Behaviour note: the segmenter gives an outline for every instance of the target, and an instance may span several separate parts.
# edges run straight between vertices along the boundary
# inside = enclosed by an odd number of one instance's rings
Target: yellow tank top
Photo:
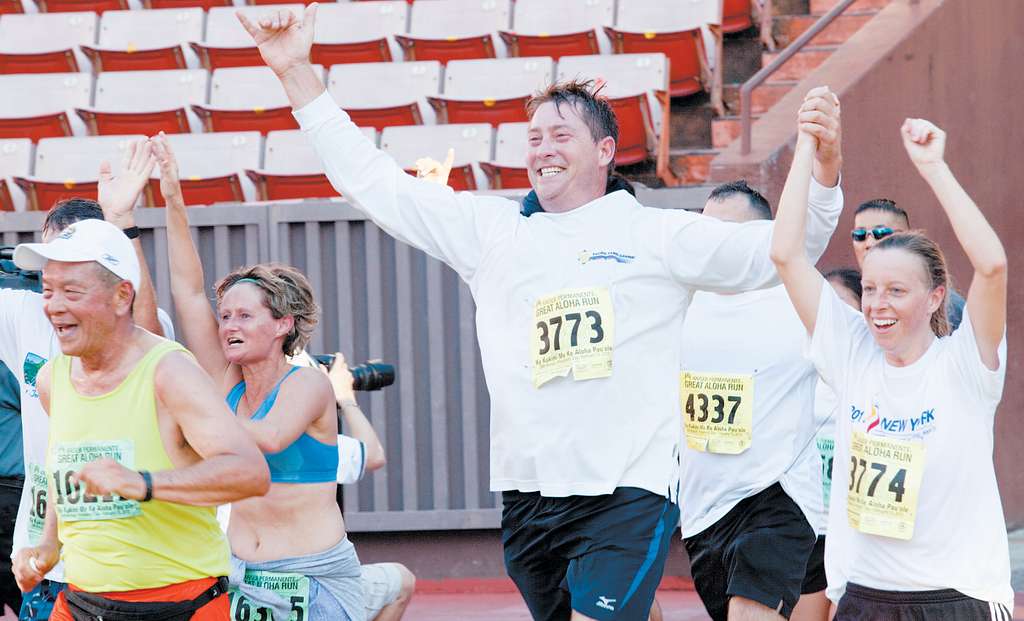
[[[76,393],[70,381],[71,358],[62,355],[54,358],[51,378],[49,447],[47,465],[51,501],[56,506],[66,581],[85,591],[97,593],[153,588],[203,578],[229,574],[229,547],[216,519],[216,509],[153,500],[145,503],[118,498],[84,496],[80,488],[71,483],[71,475],[87,463],[103,457],[113,457],[130,469],[155,472],[174,468],[165,450],[158,427],[154,377],[158,361],[169,352],[188,351],[175,341],[164,341],[153,347],[115,390],[100,396],[83,396]]]

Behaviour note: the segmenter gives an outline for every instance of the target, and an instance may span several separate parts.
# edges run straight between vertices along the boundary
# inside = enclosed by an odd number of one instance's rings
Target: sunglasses
[[[869,230],[862,228],[856,228],[851,231],[851,236],[854,241],[858,242],[862,242],[866,240],[869,234],[874,237],[875,240],[880,240],[894,233],[894,231],[891,227],[881,226]]]

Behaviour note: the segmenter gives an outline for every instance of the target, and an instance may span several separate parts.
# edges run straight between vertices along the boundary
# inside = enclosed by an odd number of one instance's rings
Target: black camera
[[[1,246],[0,251],[0,288],[33,291],[39,293],[42,289],[40,272],[22,270],[15,265],[13,261],[14,246]]]
[[[353,377],[353,390],[360,391],[376,391],[393,384],[395,380],[395,366],[376,360],[354,367],[350,367],[349,370]],[[330,370],[335,362],[335,357],[332,353],[312,356],[316,361]]]

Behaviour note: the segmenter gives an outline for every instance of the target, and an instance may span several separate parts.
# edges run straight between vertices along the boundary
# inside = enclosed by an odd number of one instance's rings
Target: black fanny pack
[[[69,610],[74,621],[190,621],[194,613],[228,591],[228,579],[220,576],[216,583],[192,600],[175,602],[129,602],[112,600],[93,594],[68,589],[64,591]]]

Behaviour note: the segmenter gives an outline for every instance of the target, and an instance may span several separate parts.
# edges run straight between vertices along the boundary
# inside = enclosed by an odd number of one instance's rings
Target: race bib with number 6
[[[28,471],[29,479],[26,483],[30,484],[30,492],[31,504],[29,512],[28,535],[30,545],[37,545],[43,533],[46,510],[48,483],[45,468],[36,463],[29,463]]]
[[[533,357],[533,382],[537,388],[556,377],[566,377],[571,370],[576,381],[611,376],[614,338],[614,314],[609,289],[598,287],[592,288],[564,290],[537,300],[534,306],[534,323],[529,346]]]
[[[104,458],[111,458],[129,469],[135,469],[134,443],[129,440],[95,442],[65,443],[57,444],[53,457],[50,475],[57,495],[51,501],[56,503],[56,510],[61,520],[68,521],[121,519],[133,517],[141,513],[138,501],[126,499],[113,495],[99,497],[86,494],[80,485],[73,482],[73,476],[88,463]]]
[[[850,456],[850,477],[847,504],[848,521],[850,526],[864,533],[906,540],[911,539],[913,535],[919,492],[925,461],[925,452],[922,442],[873,437],[855,430],[851,439]]]
[[[244,580],[246,584],[269,590],[277,594],[291,604],[291,613],[287,621],[305,621],[308,616],[310,593],[310,581],[308,577],[298,574],[281,573],[246,570]],[[274,617],[271,609],[257,605],[238,590],[230,589],[231,602],[230,617],[231,621],[273,621]]]
[[[752,441],[753,377],[749,375],[683,372],[680,378],[684,425],[688,447],[703,452],[726,454],[739,454],[748,449]]]

